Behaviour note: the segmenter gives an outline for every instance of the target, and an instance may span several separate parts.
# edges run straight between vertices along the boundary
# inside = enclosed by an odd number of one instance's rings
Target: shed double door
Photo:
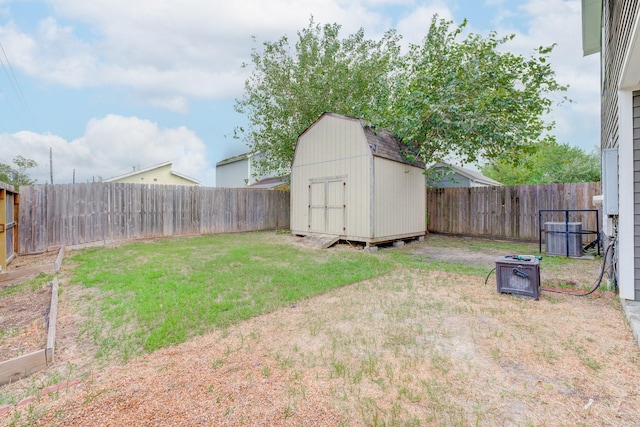
[[[346,234],[346,187],[347,185],[346,176],[340,177],[317,178],[309,180],[308,211],[309,224],[308,228],[310,232],[337,235],[342,235]]]

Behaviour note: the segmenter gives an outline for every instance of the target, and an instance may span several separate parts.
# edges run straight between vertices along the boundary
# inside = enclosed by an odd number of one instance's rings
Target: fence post
[[[0,188],[0,271],[7,269],[7,256],[6,239],[6,235],[5,226],[7,222],[6,219],[6,189],[1,187]]]
[[[17,223],[16,223],[18,204],[18,194],[13,186],[0,182],[0,271],[6,269],[8,264],[15,257],[17,237]]]

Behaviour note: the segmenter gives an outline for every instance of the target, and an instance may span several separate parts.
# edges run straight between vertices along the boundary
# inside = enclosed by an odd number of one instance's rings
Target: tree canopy
[[[37,166],[37,164],[34,160],[26,158],[20,155],[13,158],[13,164],[16,166],[0,163],[0,181],[1,181],[14,186],[17,188],[24,185],[33,185],[36,181],[28,176],[26,170]]]
[[[244,140],[253,152],[265,152],[261,167],[267,170],[288,170],[298,136],[324,112],[332,112],[372,120],[379,120],[388,107],[391,91],[392,71],[397,65],[400,53],[399,38],[395,32],[388,32],[378,41],[366,40],[362,29],[344,39],[339,38],[340,26],[336,24],[318,25],[312,20],[299,34],[293,50],[286,35],[275,42],[264,42],[262,50],[254,49],[251,55],[254,70],[245,84],[244,97],[236,100],[235,110],[248,116],[248,127],[236,129],[235,136]]]
[[[265,152],[260,172],[288,170],[298,136],[325,111],[361,118],[374,125],[385,127],[408,143],[417,144],[421,160],[428,162],[454,157],[463,163],[476,162],[481,159],[511,158],[530,151],[533,145],[547,139],[554,123],[546,123],[543,116],[551,111],[555,94],[567,88],[557,83],[547,57],[554,47],[540,47],[529,57],[509,53],[504,46],[513,36],[499,37],[493,32],[485,37],[474,34],[462,35],[467,21],[458,26],[434,16],[422,44],[410,45],[405,54],[401,53],[401,36],[390,30],[378,41],[365,39],[364,29],[340,39],[340,25],[334,24],[318,25],[311,19],[308,26],[299,32],[294,47],[285,36],[274,42],[264,42],[260,49],[254,48],[251,55],[252,73],[245,83],[244,96],[236,100],[235,109],[248,117],[248,127],[235,129],[235,137],[243,139],[253,152]]]
[[[515,161],[499,160],[486,164],[480,168],[483,174],[506,185],[519,185],[582,182],[595,182],[600,181],[600,163],[598,150],[594,149],[590,154],[579,148],[553,142],[544,142],[535,145],[533,152],[522,156]]]

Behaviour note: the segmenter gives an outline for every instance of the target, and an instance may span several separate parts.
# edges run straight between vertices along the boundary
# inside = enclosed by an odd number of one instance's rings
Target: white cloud
[[[437,1],[427,6],[419,6],[414,9],[410,15],[400,20],[397,24],[397,31],[402,35],[405,42],[416,44],[421,43],[426,35],[432,20],[433,16],[437,14],[439,19],[443,19],[449,21],[454,20],[453,15],[449,7],[442,2]]]
[[[254,0],[215,2],[204,0],[48,0],[50,17],[41,20],[33,32],[10,21],[0,25],[0,37],[14,68],[23,71],[36,81],[57,89],[61,86],[73,88],[100,87],[124,89],[125,96],[138,105],[145,104],[181,113],[189,113],[191,100],[230,99],[240,96],[246,76],[241,64],[248,61],[251,48],[286,35],[295,43],[295,33],[307,24],[311,15],[320,24],[337,22],[343,26],[343,36],[365,27],[367,38],[380,35],[397,21],[395,26],[406,42],[420,43],[434,14],[453,21],[457,2],[400,0]],[[175,159],[174,170],[204,181],[203,185],[212,184],[213,166],[207,165],[205,144],[187,128],[165,129],[155,123],[136,118],[112,115],[88,122],[84,137],[69,141],[54,135],[25,132],[0,135],[0,145],[9,148],[5,161],[20,153],[39,162],[38,180],[48,182],[48,149],[54,148],[54,182],[71,182],[72,170],[76,167],[76,181],[91,180],[93,176],[109,177],[128,172],[134,166],[143,167]],[[551,58],[559,82],[572,85],[568,96],[575,101],[556,110],[554,117],[560,142],[592,134],[584,144],[590,148],[599,123],[599,88],[596,56],[582,58],[580,44],[580,0],[530,0],[520,8],[505,0],[485,0],[485,4],[502,11],[493,20],[499,35],[517,33],[517,38],[508,44],[510,50],[529,55],[534,47],[559,42]],[[521,30],[506,25],[513,18],[528,24]],[[10,9],[11,3],[0,0],[0,16]],[[257,45],[252,42],[251,35],[257,36]],[[384,11],[394,9],[395,17]],[[209,136],[208,143],[213,145],[215,139]],[[228,143],[219,152],[233,145]]]
[[[258,42],[275,39],[286,34],[292,36],[313,17],[319,23],[337,22],[343,25],[344,31],[352,32],[361,27],[378,29],[383,18],[359,2],[343,2],[336,0],[254,0],[219,2],[203,0],[97,0],[88,1],[67,0],[50,0],[52,15],[41,21],[37,33],[27,34],[11,22],[0,30],[8,48],[8,55],[16,66],[37,79],[46,83],[76,88],[111,85],[134,88],[139,97],[154,105],[182,112],[187,111],[186,98],[231,98],[240,95],[246,75],[240,64],[249,60],[253,35],[258,36]],[[398,3],[387,0],[382,3]]]
[[[206,146],[192,131],[183,127],[163,129],[153,122],[137,118],[109,115],[100,119],[92,119],[87,125],[84,136],[70,141],[51,134],[41,134],[25,131],[12,134],[0,134],[0,144],[3,148],[3,157],[6,163],[19,155],[35,160],[39,166],[34,170],[29,170],[28,174],[42,183],[49,182],[49,150],[52,149],[54,183],[71,183],[75,169],[75,182],[87,182],[101,178],[105,179],[132,171],[134,167],[144,168],[168,161],[173,161],[173,170],[202,181],[202,185],[213,185],[211,166],[206,159]]]
[[[599,79],[599,59],[597,55],[582,58],[581,37],[581,4],[579,0],[528,0],[517,13],[527,20],[526,31],[519,31],[512,27],[498,28],[498,33],[502,35],[513,33],[517,35],[508,45],[509,50],[529,56],[536,47],[557,44],[549,58],[555,72],[557,81],[562,84],[570,86],[565,95],[573,101],[556,108],[550,118],[556,122],[556,136],[560,142],[567,142],[589,151],[599,142],[600,104]]]

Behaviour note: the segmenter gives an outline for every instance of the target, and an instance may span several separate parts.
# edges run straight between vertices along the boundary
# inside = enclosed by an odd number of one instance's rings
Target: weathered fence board
[[[245,189],[112,183],[71,184],[26,186],[21,188],[18,249],[20,253],[41,252],[52,246],[85,244],[90,242],[155,237],[278,229],[289,227],[289,193],[280,191]]]
[[[289,228],[289,192],[264,190],[110,183],[78,184],[25,186],[21,188],[20,196],[18,252],[23,253],[41,252],[53,246],[72,245],[103,241],[180,235],[207,234]],[[539,235],[538,212],[542,209],[593,209],[592,196],[601,193],[600,183],[580,183],[506,187],[489,187],[434,189],[427,189],[428,231],[433,232],[537,241]],[[583,230],[596,230],[595,215],[572,213],[569,221],[583,222]],[[542,222],[564,222],[564,214],[546,213]],[[595,237],[586,235],[585,240]]]
[[[505,187],[488,187],[427,189],[428,231],[443,233],[538,241],[539,236],[539,211],[556,209],[569,210],[597,209],[592,202],[593,195],[601,194],[601,183],[571,183],[567,184],[557,184]],[[584,231],[596,231],[596,218],[594,213],[570,213],[570,222],[582,222]],[[564,222],[565,218],[564,213],[544,213],[542,222]],[[584,241],[595,240],[595,235],[585,234]]]

